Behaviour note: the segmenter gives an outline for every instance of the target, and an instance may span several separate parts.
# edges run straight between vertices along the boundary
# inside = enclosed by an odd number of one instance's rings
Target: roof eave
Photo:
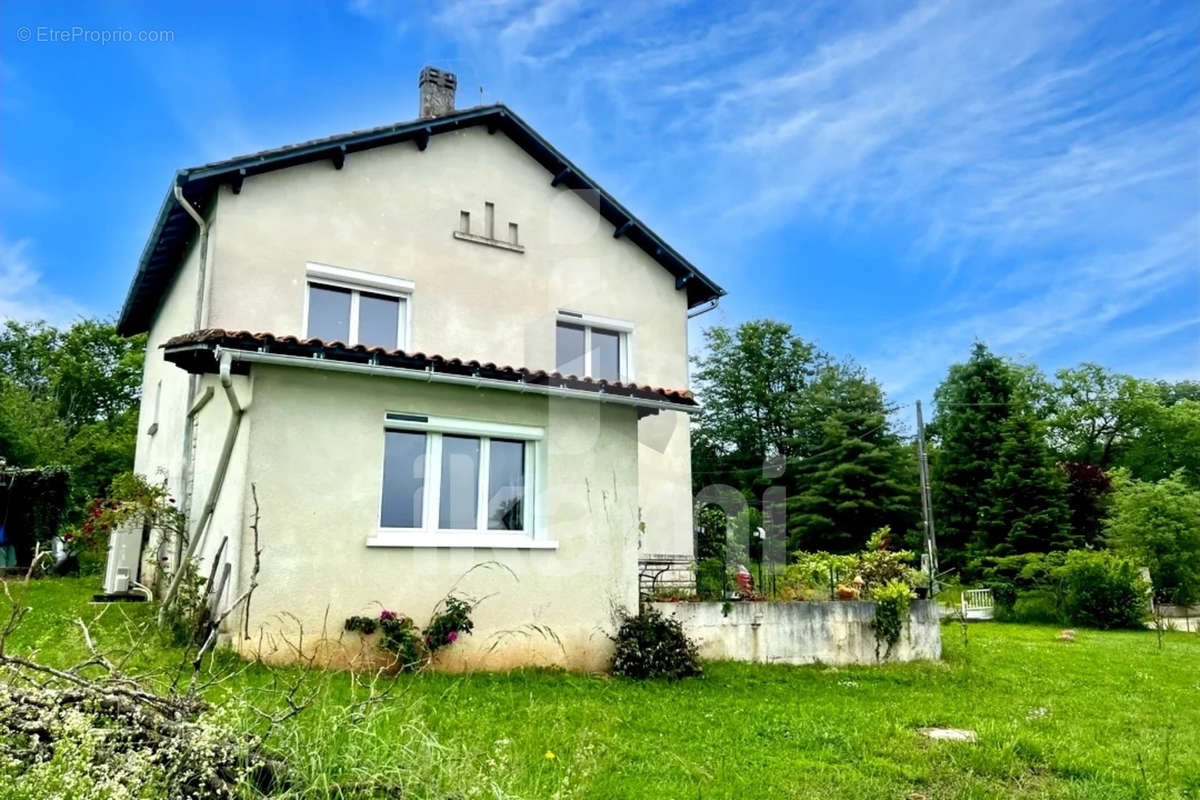
[[[700,406],[689,394],[686,399],[671,399],[669,395],[638,389],[631,392],[628,387],[605,387],[594,381],[581,381],[541,374],[541,379],[534,380],[515,371],[505,378],[484,376],[478,367],[467,373],[461,370],[468,366],[453,360],[440,360],[445,369],[438,369],[432,360],[419,355],[410,356],[411,360],[428,362],[427,367],[380,364],[375,359],[339,357],[349,354],[366,356],[368,348],[317,347],[297,340],[292,343],[282,342],[279,351],[266,346],[249,346],[234,336],[222,337],[221,341],[206,339],[215,331],[173,338],[163,346],[165,359],[192,374],[216,373],[222,354],[230,353],[234,373],[247,374],[250,365],[257,363],[296,368],[310,368],[459,385],[623,405],[656,411],[678,411],[691,414],[699,412]],[[595,388],[577,388],[584,383],[592,383]],[[493,367],[488,372],[501,373]],[[302,355],[300,350],[313,351]]]
[[[179,171],[163,202],[129,290],[117,327],[122,336],[147,331],[155,310],[138,307],[147,302],[157,307],[163,296],[140,298],[156,270],[173,273],[162,278],[167,282],[173,277],[184,249],[195,230],[195,223],[179,206],[174,195],[174,184],[178,184],[187,200],[202,200],[223,183],[241,184],[245,177],[326,158],[343,159],[348,154],[413,139],[427,140],[439,133],[487,124],[490,132],[502,130],[555,177],[551,185],[594,191],[597,198],[597,211],[619,230],[676,277],[677,288],[686,291],[688,309],[725,295],[725,290],[713,282],[505,105],[499,104],[462,110],[442,117],[423,119],[342,135]]]

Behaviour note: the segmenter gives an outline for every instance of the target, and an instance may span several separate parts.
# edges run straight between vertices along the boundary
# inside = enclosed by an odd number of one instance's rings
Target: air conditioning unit
[[[107,557],[104,585],[104,592],[108,595],[121,595],[130,593],[132,583],[138,579],[143,530],[143,523],[140,516],[135,516],[119,525],[111,532]]]

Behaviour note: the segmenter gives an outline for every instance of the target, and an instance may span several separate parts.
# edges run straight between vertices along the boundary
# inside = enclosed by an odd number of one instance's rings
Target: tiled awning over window
[[[290,336],[276,336],[272,333],[207,329],[171,338],[163,347],[166,360],[192,373],[212,373],[218,370],[217,349],[308,358],[383,368],[476,378],[482,381],[561,388],[604,395],[630,398],[679,406],[681,410],[695,410],[698,406],[691,392],[630,383],[585,377],[455,358],[359,345],[349,346],[341,342]]]

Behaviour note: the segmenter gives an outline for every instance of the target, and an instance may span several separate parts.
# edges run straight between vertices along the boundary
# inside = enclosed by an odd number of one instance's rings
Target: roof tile
[[[456,374],[478,374],[487,379],[524,382],[670,402],[685,407],[696,407],[694,396],[690,391],[552,372],[471,360],[466,362],[456,357],[447,358],[439,354],[407,353],[401,349],[389,350],[379,346],[349,345],[339,341],[327,341],[317,338],[299,339],[295,336],[243,330],[207,329],[172,337],[163,346],[167,360],[193,372],[210,372],[216,369],[215,359],[197,360],[190,346],[203,344],[209,350],[218,347],[258,352],[262,350],[291,355],[319,355],[330,360],[365,363],[365,356],[378,360],[382,366],[414,370],[431,368],[435,371]]]

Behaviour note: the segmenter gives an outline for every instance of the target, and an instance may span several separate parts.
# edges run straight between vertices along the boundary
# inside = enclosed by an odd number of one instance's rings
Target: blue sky
[[[503,100],[730,292],[719,309],[698,319],[704,325],[773,316],[837,355],[854,355],[902,402],[926,395],[975,339],[1050,370],[1089,359],[1145,377],[1200,378],[1200,16],[1194,3],[993,2],[620,4],[569,0],[491,0],[485,3],[91,3],[59,6],[6,0],[0,8],[0,317],[50,319],[116,314],[167,184],[177,168],[309,138],[411,118],[416,112],[416,74],[427,62],[460,74],[459,106]],[[38,42],[38,27],[172,31],[170,43]],[[19,42],[20,27],[29,26],[35,41]]]

